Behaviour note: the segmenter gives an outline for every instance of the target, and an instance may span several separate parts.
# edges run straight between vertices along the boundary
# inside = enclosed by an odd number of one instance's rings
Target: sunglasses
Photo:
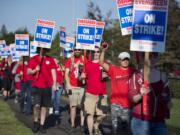
[[[82,51],[79,49],[74,49],[74,51]]]
[[[125,60],[129,61],[129,58],[125,58],[121,60],[120,58],[121,61],[125,61]]]
[[[100,53],[100,51],[93,51],[93,53]]]

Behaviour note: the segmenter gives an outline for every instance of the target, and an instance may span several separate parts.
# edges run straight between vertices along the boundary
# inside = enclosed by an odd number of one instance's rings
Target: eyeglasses
[[[93,51],[93,53],[100,53],[100,51]]]
[[[118,60],[125,61],[125,60],[129,61],[129,58],[125,58],[121,60],[121,59]]]
[[[74,51],[80,51],[80,49],[74,49]]]

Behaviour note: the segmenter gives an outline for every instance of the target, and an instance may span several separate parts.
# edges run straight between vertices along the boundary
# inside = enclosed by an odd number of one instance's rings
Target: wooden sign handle
[[[145,52],[144,67],[144,86],[145,88],[149,88],[149,76],[150,72],[149,67],[150,63],[149,56],[150,53],[149,52]],[[143,95],[142,106],[143,113],[144,115],[147,114],[148,109],[147,106],[147,95]]]

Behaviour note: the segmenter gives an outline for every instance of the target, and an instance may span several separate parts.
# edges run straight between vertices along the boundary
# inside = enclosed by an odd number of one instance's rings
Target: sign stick
[[[144,67],[144,87],[146,88],[150,87],[148,86],[149,84],[149,78],[150,72],[149,67],[148,67],[150,63],[149,56],[150,53],[149,52],[145,52]],[[143,112],[143,114],[146,114],[148,109],[147,106],[147,95],[144,95],[143,98],[142,106]]]
[[[40,63],[40,69],[38,73],[37,71],[36,78],[37,79],[38,79],[41,69],[41,68],[43,61],[44,56],[43,55],[43,48],[41,47],[40,52],[39,56],[40,54],[40,60],[41,58]]]

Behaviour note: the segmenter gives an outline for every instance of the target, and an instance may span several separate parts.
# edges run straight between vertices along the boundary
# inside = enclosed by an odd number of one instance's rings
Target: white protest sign
[[[102,37],[105,25],[105,22],[97,21],[96,20],[96,25],[95,38],[95,42],[96,46],[100,47],[101,41],[102,41]]]
[[[119,16],[120,24],[122,35],[127,35],[131,34],[132,30],[132,21],[133,5],[133,0],[116,0],[116,3]]]
[[[76,44],[76,48],[81,49],[94,50],[95,42],[95,36],[96,22],[95,20],[85,19],[78,19],[77,22],[77,29]]]
[[[135,0],[134,2],[133,21],[133,30],[131,39],[130,50],[132,51],[136,51],[155,52],[164,52],[165,50],[166,31],[168,10],[168,0],[156,0],[158,1],[152,0]]]
[[[36,30],[34,41],[38,42],[38,47],[47,48],[51,48],[52,38],[55,25],[55,22],[54,21],[42,20],[38,19],[37,21],[37,25]]]
[[[66,40],[66,28],[62,26],[60,26],[60,47],[65,48]]]
[[[37,55],[37,51],[38,43],[34,41],[31,41],[30,44],[30,57],[32,57],[36,55]]]
[[[15,34],[15,39],[16,51],[19,52],[20,55],[23,56],[29,56],[29,34]]]

